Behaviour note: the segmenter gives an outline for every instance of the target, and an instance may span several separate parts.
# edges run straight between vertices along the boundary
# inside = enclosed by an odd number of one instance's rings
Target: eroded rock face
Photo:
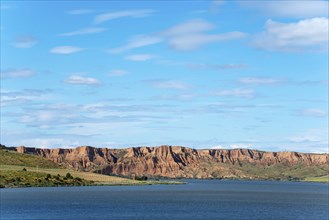
[[[238,149],[226,150],[222,149],[200,150],[177,146],[144,147],[121,149],[95,148],[88,146],[83,146],[72,149],[50,149],[28,148],[22,146],[16,148],[17,152],[35,154],[49,159],[60,164],[64,164],[69,167],[78,170],[98,172],[105,174],[110,174],[128,176],[133,173],[137,175],[141,175],[158,176],[174,178],[180,177],[189,178],[235,177],[245,177],[245,175],[240,169],[234,169],[226,165],[242,166],[246,164],[265,167],[277,164],[282,164],[288,167],[293,165],[300,164],[307,166],[315,166],[329,164],[329,154],[311,154],[292,152],[268,152],[246,149]]]

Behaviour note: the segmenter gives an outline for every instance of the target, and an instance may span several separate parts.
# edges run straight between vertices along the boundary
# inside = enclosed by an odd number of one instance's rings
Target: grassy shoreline
[[[23,166],[9,165],[0,165],[0,186],[5,188],[22,187],[49,187],[66,186],[121,186],[148,185],[171,184],[184,184],[184,182],[176,181],[140,181],[124,178],[112,176],[98,174],[89,172],[85,172],[75,171],[63,168],[40,168]],[[69,178],[68,179],[67,174],[68,174],[73,177]],[[27,171],[23,171],[24,168]]]
[[[90,172],[86,172],[71,170],[44,158],[38,156],[27,154],[21,154],[14,151],[0,149],[0,187],[27,187],[70,186],[96,186],[100,185],[115,186],[123,186],[144,185],[167,184],[183,184],[182,182],[174,181],[140,181],[114,176],[104,175]]]
[[[172,184],[184,184],[184,179],[174,180],[169,178],[165,178],[158,180],[134,180],[116,176],[104,175],[90,172],[86,172],[71,170],[44,158],[38,156],[26,154],[21,154],[13,151],[5,150],[0,150],[0,187],[24,187],[63,186],[122,186]],[[259,170],[250,165],[246,165],[238,169],[246,169],[251,173],[256,175],[256,178],[247,177],[245,178],[223,178],[223,180],[227,180],[231,179],[238,180],[246,180],[283,181],[308,182],[329,183],[329,178],[328,174],[325,170],[319,169],[311,175],[296,175],[299,173],[306,170],[299,170],[302,168],[297,166],[287,171],[281,167],[272,167],[262,171],[262,175],[257,175]],[[286,174],[279,178],[274,178],[279,171],[283,172]],[[296,176],[300,176],[300,178],[296,178]]]

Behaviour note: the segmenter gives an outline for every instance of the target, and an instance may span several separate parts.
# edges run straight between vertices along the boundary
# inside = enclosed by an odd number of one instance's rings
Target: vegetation
[[[22,171],[6,170],[1,170],[0,179],[0,188],[7,187],[29,187],[33,186],[33,187],[56,186],[78,186],[93,185],[94,183],[93,181],[89,181],[82,179],[78,177],[75,178],[72,176],[69,178],[59,175],[54,175],[38,172],[25,171],[21,170]]]
[[[37,156],[28,154],[22,154],[14,151],[1,149],[0,152],[0,165],[18,165],[30,167],[51,168],[59,168],[61,167],[57,164],[53,162],[42,157]]]
[[[183,184],[180,182],[145,181],[146,179],[140,181],[119,177],[86,172],[76,171],[68,169],[57,164],[42,157],[26,154],[21,154],[14,151],[10,151],[6,149],[0,149],[0,187],[24,187],[57,186],[73,186],[96,185],[139,185],[162,184]]]
[[[220,169],[212,162],[208,162],[206,163],[202,163],[200,167],[205,167],[207,171],[215,178],[222,179],[220,178],[233,179],[247,179],[270,180],[300,181],[308,180],[309,181],[317,180],[315,179],[329,174],[329,164],[316,166],[314,165],[307,166],[300,163],[292,166],[290,165],[281,164],[269,165],[271,166],[263,165],[265,166],[254,165],[250,163],[241,163],[233,165],[232,164],[222,163]],[[197,172],[191,173],[195,178],[202,178],[203,170],[198,170]],[[189,172],[188,169],[187,167],[187,172]]]
[[[306,166],[301,164],[297,164],[293,166],[285,166],[282,164],[278,164],[269,166],[265,166],[261,169],[260,167],[255,166],[251,164],[243,164],[239,167],[237,169],[242,171],[255,177],[259,179],[265,179],[288,180],[292,180],[294,181],[303,180],[306,178],[323,176],[328,174],[329,170],[329,165],[313,166]]]
[[[147,176],[136,176],[136,178],[135,179],[139,181],[147,181],[148,177],[147,179]]]
[[[304,179],[304,181],[312,182],[316,182],[329,183],[329,176],[324,176],[320,177],[309,177]]]

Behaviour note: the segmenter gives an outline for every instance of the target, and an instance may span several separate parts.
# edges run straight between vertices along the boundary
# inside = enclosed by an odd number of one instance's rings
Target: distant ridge
[[[306,153],[290,152],[269,152],[247,149],[194,149],[178,146],[169,146],[165,145],[157,147],[136,147],[121,149],[98,148],[87,146],[82,146],[72,149],[51,149],[29,148],[23,146],[11,149],[21,153],[26,153],[41,156],[59,164],[62,164],[73,169],[78,170],[97,172],[101,172],[105,174],[128,176],[133,173],[137,175],[146,175],[152,177],[185,178],[237,178],[260,179],[285,179],[294,178],[298,179],[310,176],[316,176],[327,175],[329,170],[329,154],[323,154]]]

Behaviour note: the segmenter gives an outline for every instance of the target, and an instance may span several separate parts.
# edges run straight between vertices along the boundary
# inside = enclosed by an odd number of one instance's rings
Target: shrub
[[[47,180],[49,180],[51,177],[50,173],[49,175],[48,173],[45,178]]]
[[[69,173],[67,173],[66,176],[67,179],[73,179],[73,176]]]
[[[23,168],[22,171],[27,171],[27,169],[25,168]]]
[[[136,180],[142,181],[146,181],[148,178],[145,176],[136,176]]]

